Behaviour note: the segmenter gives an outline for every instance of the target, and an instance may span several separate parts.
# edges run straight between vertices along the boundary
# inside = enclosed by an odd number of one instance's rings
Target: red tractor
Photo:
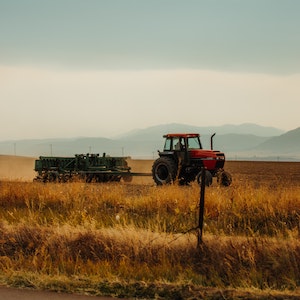
[[[225,161],[225,154],[219,151],[213,150],[213,138],[215,134],[211,135],[211,150],[204,150],[202,147],[199,134],[193,133],[186,133],[182,134],[176,133],[164,135],[165,143],[163,151],[159,151],[159,158],[154,161],[152,168],[152,176],[156,184],[159,185],[169,184],[177,181],[179,184],[184,185],[188,184],[196,179],[200,184],[201,178],[201,173],[204,168],[205,172],[206,186],[212,185],[212,178],[217,177],[219,183],[224,186],[229,186],[232,181],[231,175],[223,169]]]

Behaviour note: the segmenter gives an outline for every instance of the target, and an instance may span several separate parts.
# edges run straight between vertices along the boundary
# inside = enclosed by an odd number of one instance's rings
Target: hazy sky
[[[294,0],[139,0],[0,0],[0,97],[1,101],[0,140],[6,139],[91,136],[102,136],[111,137],[133,129],[168,123],[181,123],[199,126],[238,124],[249,122],[290,130],[300,126],[300,0]]]

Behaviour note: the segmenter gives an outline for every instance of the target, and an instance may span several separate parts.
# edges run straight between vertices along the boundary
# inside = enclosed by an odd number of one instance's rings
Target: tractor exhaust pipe
[[[214,134],[212,134],[210,139],[211,145],[211,150],[213,150],[213,139],[216,134],[215,132]]]

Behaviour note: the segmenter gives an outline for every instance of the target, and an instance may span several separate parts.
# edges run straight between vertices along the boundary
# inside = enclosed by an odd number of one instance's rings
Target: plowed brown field
[[[294,185],[300,185],[300,162],[291,162],[247,161],[227,161],[225,165],[225,170],[231,173],[233,178],[233,183],[244,182],[253,182],[259,184],[271,184],[288,183]],[[154,160],[129,160],[129,164],[134,172],[151,172],[151,168]],[[141,177],[134,179],[134,182],[154,183],[151,177],[142,178]]]
[[[274,185],[282,183],[284,184],[287,183],[294,185],[300,185],[300,162],[274,162],[252,161],[227,161],[226,164],[226,168],[233,176],[234,182],[243,181],[249,181],[254,182],[258,184],[272,184]]]

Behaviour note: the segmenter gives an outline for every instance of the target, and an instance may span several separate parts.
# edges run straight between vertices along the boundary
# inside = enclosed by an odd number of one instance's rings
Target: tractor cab
[[[200,135],[196,133],[172,133],[164,135],[165,141],[163,152],[159,151],[159,158],[154,163],[152,167],[152,175],[155,182],[160,185],[178,180],[182,184],[187,184],[195,179],[199,180],[201,171],[204,168],[207,174],[207,183],[209,186],[212,182],[212,177],[222,174],[223,185],[231,185],[231,176],[226,172],[223,169],[225,161],[225,157],[224,153],[212,149],[212,141],[215,134],[211,135],[211,149],[203,149],[200,139]]]
[[[190,149],[202,149],[202,147],[199,134],[169,134],[164,136],[166,138],[164,147],[164,151],[187,151]]]

